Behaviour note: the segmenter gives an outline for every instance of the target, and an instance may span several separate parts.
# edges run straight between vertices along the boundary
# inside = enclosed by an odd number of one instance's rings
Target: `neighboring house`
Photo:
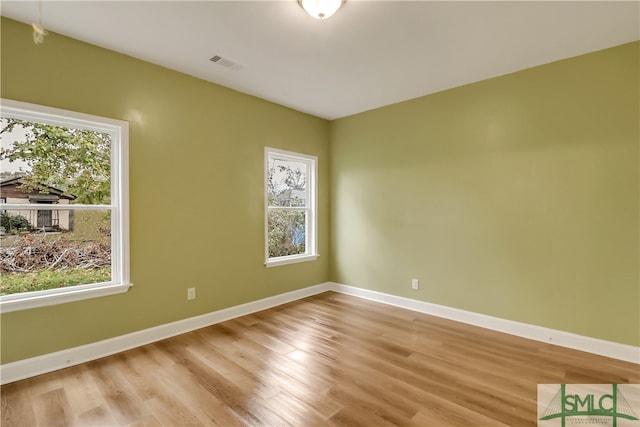
[[[288,189],[283,191],[276,195],[276,198],[278,201],[279,206],[287,206],[291,207],[304,206],[304,202],[306,197],[306,193],[304,190],[292,189]]]
[[[42,184],[44,191],[31,190],[31,191],[20,188],[26,182],[24,177],[16,177],[0,182],[0,202],[9,203],[25,203],[25,199],[29,199],[29,203],[42,204],[68,204],[75,199],[75,196],[68,194],[57,188]],[[15,211],[13,210],[9,212],[14,215],[18,214],[26,217],[33,228],[42,229],[49,231],[66,230],[73,231],[73,211],[45,210],[31,210]]]

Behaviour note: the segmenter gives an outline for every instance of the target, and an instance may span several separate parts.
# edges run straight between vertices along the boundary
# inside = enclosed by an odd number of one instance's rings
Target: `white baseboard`
[[[89,344],[14,362],[0,365],[0,383],[5,384],[87,362],[198,329],[228,320],[253,313],[324,292],[329,291],[330,283],[324,283],[224,309],[135,332]]]
[[[566,332],[485,315],[445,306],[331,282],[320,284],[186,319],[81,346],[1,365],[0,370],[0,383],[5,384],[87,362],[218,323],[328,291],[333,291],[448,319],[534,340],[588,352],[635,363],[640,363],[640,348],[579,335]]]
[[[537,341],[549,343],[556,345],[635,363],[640,363],[640,347],[617,343],[529,324],[503,319],[450,307],[359,288],[336,283],[330,283],[330,290],[431,315],[477,326]]]

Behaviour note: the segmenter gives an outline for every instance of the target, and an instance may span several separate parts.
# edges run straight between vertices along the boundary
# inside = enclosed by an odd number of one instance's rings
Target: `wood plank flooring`
[[[1,426],[200,426],[466,426],[535,426],[537,383],[640,383],[640,365],[628,363],[528,340],[331,292],[312,297],[88,363],[1,387]]]

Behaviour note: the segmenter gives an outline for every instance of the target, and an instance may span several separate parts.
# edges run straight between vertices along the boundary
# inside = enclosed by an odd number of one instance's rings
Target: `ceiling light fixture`
[[[308,14],[314,18],[322,20],[326,19],[330,17],[337,12],[346,0],[297,0],[299,4]]]

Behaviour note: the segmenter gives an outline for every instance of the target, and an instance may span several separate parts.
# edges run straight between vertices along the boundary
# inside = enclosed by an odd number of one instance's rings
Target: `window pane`
[[[269,258],[278,257],[291,255],[304,254],[306,250],[305,225],[306,215],[305,211],[291,210],[281,210],[273,209],[268,211],[268,238]]]
[[[107,133],[32,122],[2,116],[0,120],[1,138],[0,149],[2,192],[2,197],[7,199],[7,203],[54,203],[60,200],[66,200],[70,203],[91,204],[109,204],[111,185],[111,137]]]
[[[3,295],[112,281],[111,262],[111,223],[109,210],[74,211],[47,209],[45,205],[42,210],[4,210],[1,215],[0,241],[0,272],[2,279],[0,286],[0,294]]]
[[[267,182],[267,189],[269,206],[294,207],[307,207],[307,164],[303,162],[290,161],[277,158],[271,157],[268,159]]]

